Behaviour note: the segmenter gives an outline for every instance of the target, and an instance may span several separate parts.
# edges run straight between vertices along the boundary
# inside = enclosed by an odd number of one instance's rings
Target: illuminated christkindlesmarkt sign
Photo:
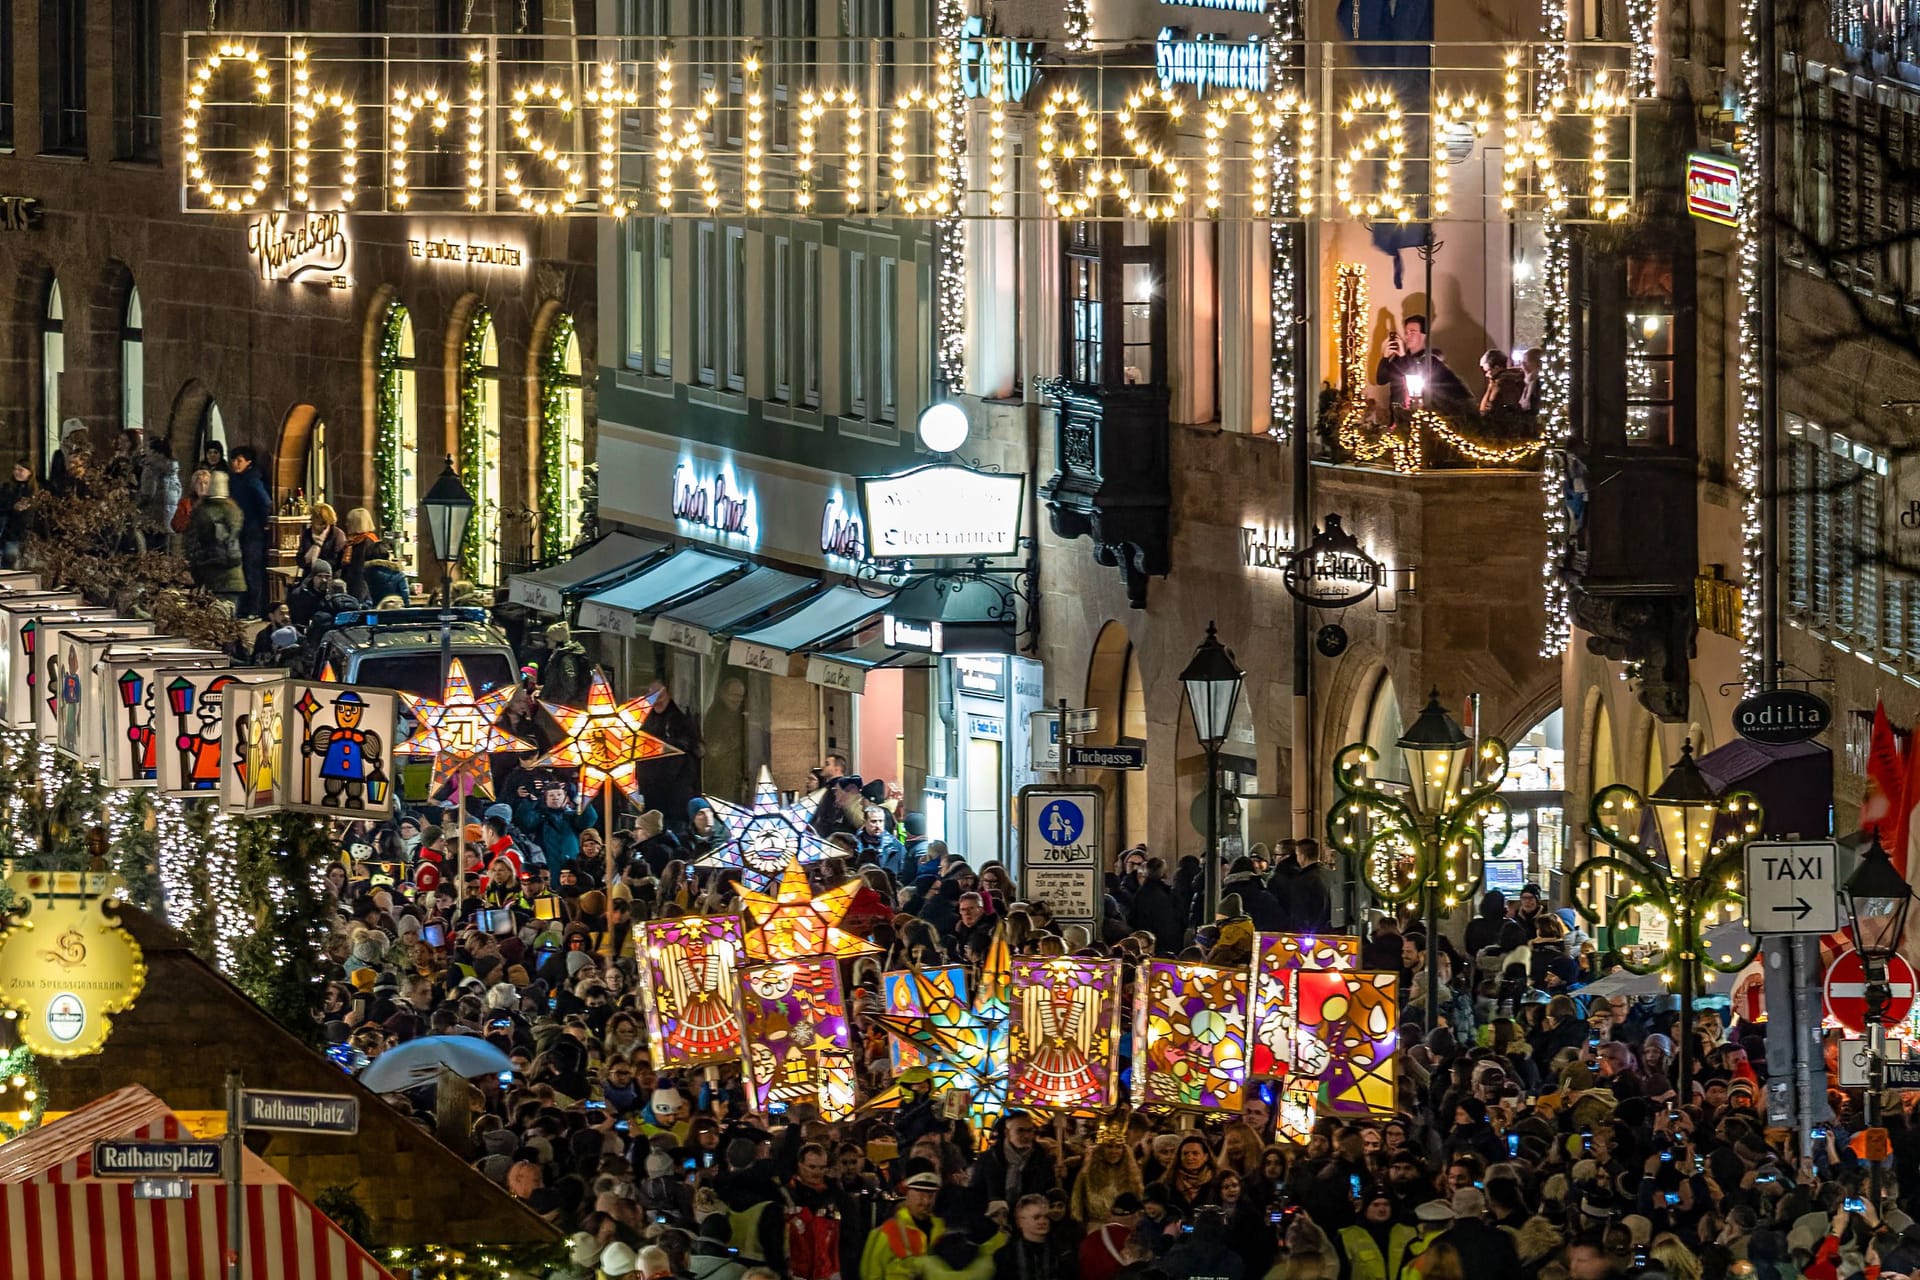
[[[565,37],[448,37],[465,57],[365,56],[370,36],[188,33],[181,128],[184,209],[286,217],[254,223],[263,272],[342,269],[324,263],[345,253],[338,214],[731,215],[876,216],[923,219],[1016,216],[1014,165],[1026,164],[1056,217],[1420,220],[1439,214],[1505,220],[1547,212],[1565,221],[1620,219],[1631,205],[1633,171],[1626,45],[1431,46],[1431,62],[1386,84],[1376,69],[1350,66],[1294,86],[1269,84],[1270,43],[1161,30],[1152,47],[1112,50],[1091,63],[1043,63],[1037,42],[988,34],[978,19],[956,24],[951,37],[875,44],[869,53],[895,69],[896,96],[873,101],[842,64],[780,63],[753,41],[635,38],[655,56],[615,61],[594,57],[634,44]],[[1444,183],[1462,138],[1506,156],[1499,199],[1449,211]],[[515,246],[437,234],[410,243],[414,257],[469,266],[514,267]],[[1535,83],[1551,73],[1570,88],[1550,110],[1536,107]],[[1035,131],[1023,159],[1007,134]],[[1015,124],[1010,108],[1025,104],[1039,115]],[[1298,66],[1328,50],[1294,48]],[[685,61],[680,48],[721,54]]]

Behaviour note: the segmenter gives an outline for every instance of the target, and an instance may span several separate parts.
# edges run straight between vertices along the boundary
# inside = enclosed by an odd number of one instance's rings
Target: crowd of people
[[[603,843],[599,815],[561,786],[538,785],[486,810],[467,838],[466,892],[456,908],[447,813],[415,813],[354,833],[330,880],[341,913],[325,1016],[336,1054],[355,1067],[418,1035],[480,1035],[507,1053],[515,1070],[450,1093],[444,1081],[395,1098],[491,1178],[570,1235],[561,1276],[718,1280],[1201,1280],[1464,1280],[1468,1277],[1872,1280],[1920,1271],[1920,1230],[1904,1210],[1920,1134],[1892,1107],[1892,1155],[1874,1163],[1861,1152],[1857,1103],[1833,1093],[1841,1117],[1817,1130],[1810,1155],[1764,1118],[1765,1037],[1711,1008],[1682,1029],[1670,1001],[1582,995],[1606,958],[1537,888],[1484,898],[1459,941],[1380,914],[1362,941],[1362,967],[1403,972],[1396,1115],[1320,1118],[1303,1144],[1280,1136],[1272,1082],[1252,1082],[1237,1114],[1051,1116],[1008,1110],[978,1128],[921,1066],[894,1073],[880,1012],[879,973],[916,963],[979,963],[996,932],[1019,954],[1242,959],[1253,929],[1326,930],[1334,884],[1312,841],[1250,851],[1229,867],[1219,913],[1197,920],[1198,866],[1131,849],[1115,861],[1100,926],[1058,922],[996,863],[971,866],[837,757],[822,763],[813,821],[842,855],[810,868],[819,887],[860,881],[844,926],[881,950],[844,966],[861,1098],[899,1084],[904,1105],[827,1123],[809,1101],[761,1109],[736,1065],[675,1074],[652,1063],[635,959],[636,922],[675,914],[741,911],[739,872],[693,865],[725,833],[698,797],[672,822],[653,810]],[[1443,966],[1438,1017],[1424,1010],[1428,946]],[[1688,1079],[1676,1079],[1675,1037],[1693,1037]],[[481,928],[479,912],[505,909],[512,929]]]

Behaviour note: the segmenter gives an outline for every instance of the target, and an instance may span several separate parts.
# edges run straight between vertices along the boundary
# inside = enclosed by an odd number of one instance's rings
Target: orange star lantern
[[[637,805],[643,802],[636,774],[638,762],[681,753],[679,749],[644,731],[643,724],[655,701],[649,695],[618,704],[605,677],[596,670],[592,676],[585,709],[542,702],[568,735],[560,745],[533,763],[535,767],[577,768],[580,772],[582,796],[592,789],[617,786]]]
[[[815,897],[803,867],[797,861],[789,862],[770,892],[743,887],[742,895],[747,911],[757,926],[745,936],[748,956],[755,961],[780,961],[823,955],[843,958],[879,952],[878,947],[839,927],[863,883],[855,879]]]
[[[498,727],[496,721],[515,691],[508,685],[477,699],[459,658],[451,661],[441,700],[435,700],[401,691],[401,696],[417,723],[412,733],[394,749],[398,755],[433,757],[434,766],[429,795],[439,795],[444,786],[452,786],[462,795],[470,792],[491,798],[493,789],[490,754],[495,751],[535,751],[535,746]]]

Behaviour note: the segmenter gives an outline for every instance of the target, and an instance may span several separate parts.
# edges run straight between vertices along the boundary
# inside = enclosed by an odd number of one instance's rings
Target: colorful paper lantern
[[[1247,972],[1242,968],[1154,959],[1145,965],[1137,997],[1133,1055],[1133,1090],[1135,1106],[1165,1106],[1188,1111],[1238,1113],[1242,1106],[1247,1076]]]
[[[1013,1001],[1009,1037],[1009,1105],[1069,1114],[1092,1115],[1108,1109],[1114,1101],[1121,1014],[1121,962],[1117,960],[1024,957],[1013,961]]]
[[[726,839],[698,861],[697,865],[743,868],[765,877],[779,876],[789,864],[820,862],[841,852],[811,829],[811,813],[805,804],[783,806],[769,771],[763,769],[755,788],[753,803],[747,807],[711,797],[706,798],[726,828]]]
[[[959,965],[931,967],[882,973],[881,990],[884,1013],[897,1016],[924,1016],[928,1014],[929,992],[940,993],[939,1002],[942,1007],[958,1010],[969,1006],[969,980],[965,968]],[[889,1055],[893,1075],[912,1067],[927,1065],[925,1058],[913,1044],[896,1036],[889,1036]]]
[[[837,960],[830,955],[815,955],[746,966],[742,971],[748,1065],[759,1110],[774,1101],[823,1103],[822,1094],[829,1084],[823,1053],[851,1050],[851,1034],[843,997]]]
[[[644,721],[654,705],[654,697],[645,696],[618,704],[604,675],[593,672],[585,708],[542,703],[560,724],[566,737],[555,749],[535,761],[533,766],[579,769],[583,794],[609,786],[618,787],[637,805],[644,803],[636,772],[638,762],[681,753],[674,747],[644,730]]]
[[[851,957],[879,952],[881,948],[839,927],[863,885],[856,879],[815,896],[804,868],[796,862],[788,862],[770,892],[743,887],[742,896],[749,916],[756,923],[746,936],[747,957],[755,961],[784,960],[807,956]]]
[[[459,658],[450,662],[442,698],[435,700],[402,691],[400,695],[417,722],[413,731],[396,749],[398,756],[432,756],[434,765],[429,794],[436,796],[450,786],[459,799],[472,792],[489,797],[494,794],[490,753],[497,751],[534,751],[537,747],[498,727],[497,720],[515,691],[508,685],[477,699]]]
[[[1323,1113],[1348,1116],[1393,1114],[1395,1107],[1395,1051],[1397,1047],[1398,1003],[1398,974],[1385,972],[1299,970],[1295,975],[1298,1018],[1295,1071],[1300,1077],[1319,1081]]]
[[[640,923],[640,952],[645,968],[642,992],[649,1027],[654,1065],[660,1070],[739,1060],[743,1052],[741,967],[744,954],[743,927],[739,916],[684,916]]]
[[[962,1089],[971,1097],[968,1118],[977,1126],[988,1126],[1006,1109],[1010,1070],[1008,1025],[1011,1009],[1011,954],[1002,929],[996,932],[971,1002],[963,1004],[946,984],[927,983],[916,994],[925,1016],[880,1015],[873,1020],[893,1036],[908,1042],[921,1054],[938,1090]],[[906,1095],[896,1084],[869,1100],[868,1109],[897,1108]]]

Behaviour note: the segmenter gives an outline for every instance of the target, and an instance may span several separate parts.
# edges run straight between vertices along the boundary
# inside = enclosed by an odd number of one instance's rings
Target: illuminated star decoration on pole
[[[745,868],[764,877],[763,884],[782,874],[791,863],[815,863],[845,853],[814,832],[804,802],[783,807],[769,770],[762,768],[751,807],[706,797],[726,827],[726,839],[697,861],[696,865]]]
[[[617,704],[604,674],[594,671],[584,709],[542,702],[563,728],[566,737],[557,747],[534,762],[533,767],[577,768],[580,772],[582,802],[592,791],[611,786],[621,789],[636,805],[644,803],[635,772],[639,762],[682,753],[678,749],[642,729],[643,724],[654,703],[654,696],[645,696]]]
[[[969,1117],[978,1127],[987,1127],[1006,1109],[1010,1070],[1009,1022],[1012,996],[1011,955],[1003,927],[996,930],[969,1007],[958,1000],[945,981],[924,981],[936,975],[914,971],[924,1016],[880,1015],[872,1019],[890,1034],[920,1050],[938,1092],[957,1087],[971,1094]],[[905,1100],[905,1091],[896,1083],[867,1102],[866,1109],[898,1109]]]
[[[492,798],[493,786],[490,753],[497,751],[534,751],[537,747],[500,728],[496,722],[515,691],[510,684],[477,699],[459,658],[452,659],[441,699],[437,700],[401,691],[400,695],[417,722],[412,733],[394,749],[397,755],[433,758],[434,766],[429,795],[439,795],[443,787],[451,786],[458,801],[473,793]]]
[[[839,927],[863,885],[857,878],[815,896],[802,865],[790,860],[771,891],[742,887],[742,898],[755,926],[746,936],[746,953],[754,961],[780,961],[823,955],[846,958],[879,952],[881,948]]]

